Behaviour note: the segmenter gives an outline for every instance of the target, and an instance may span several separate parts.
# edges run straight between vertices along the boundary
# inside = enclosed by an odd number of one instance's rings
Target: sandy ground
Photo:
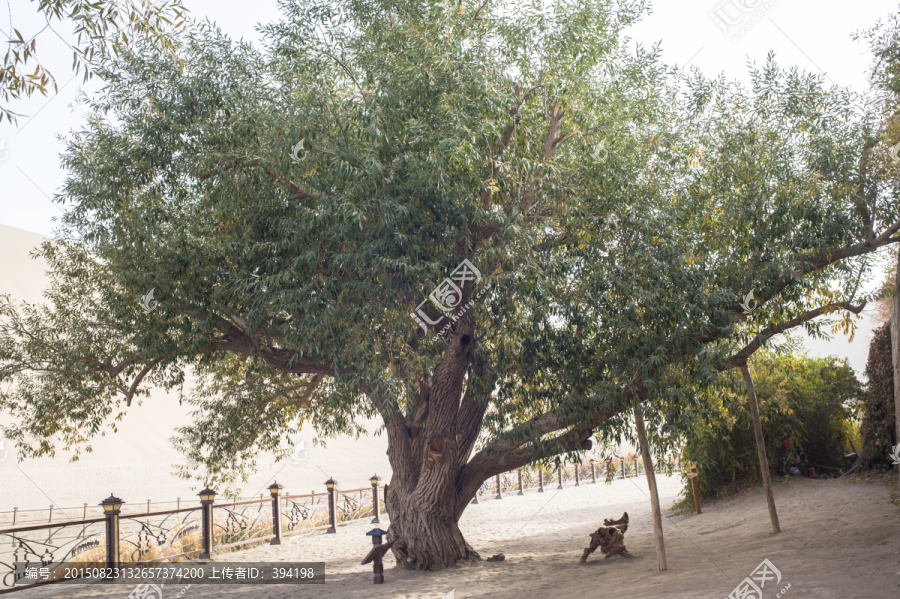
[[[669,571],[659,573],[654,550],[650,510],[645,479],[626,479],[607,485],[599,483],[485,501],[466,510],[461,525],[468,540],[484,557],[504,551],[506,562],[466,564],[438,572],[425,573],[396,570],[391,553],[385,560],[385,584],[373,589],[371,567],[358,564],[371,545],[364,533],[373,526],[366,521],[340,527],[336,535],[316,534],[292,538],[280,547],[267,546],[229,555],[228,561],[326,561],[326,584],[311,586],[194,585],[182,595],[188,598],[222,597],[360,599],[374,595],[396,598],[444,598],[453,589],[457,598],[489,597],[499,599],[613,597],[636,599],[663,597],[701,599],[724,598],[766,558],[781,572],[781,583],[765,585],[762,597],[769,599],[790,584],[782,596],[797,598],[884,598],[900,596],[900,514],[890,502],[891,488],[886,481],[793,480],[776,482],[775,495],[783,532],[773,536],[762,489],[752,489],[739,496],[704,507],[701,516],[668,516],[664,520]],[[604,517],[617,517],[627,510],[632,520],[626,538],[628,549],[641,559],[612,558],[604,561],[598,552],[584,565],[577,563],[592,531]],[[19,592],[16,597],[127,597],[132,587],[54,586]],[[662,505],[670,505],[680,488],[677,479],[660,479]],[[174,597],[182,587],[167,585],[163,597]]]

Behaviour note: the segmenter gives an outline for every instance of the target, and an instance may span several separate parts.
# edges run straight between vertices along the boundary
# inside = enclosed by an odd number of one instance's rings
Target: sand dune
[[[17,462],[12,453],[0,463],[0,471],[4,484],[0,486],[0,512],[19,509],[81,506],[84,502],[95,505],[112,492],[129,502],[173,501],[178,497],[196,499],[196,483],[172,476],[172,464],[181,463],[181,457],[170,442],[176,428],[189,422],[189,406],[179,404],[176,394],[154,389],[149,397],[135,403],[117,425],[118,433],[109,433],[90,442],[93,450],[75,463],[68,462],[72,452],[61,452],[55,457]],[[306,451],[297,455],[304,460],[295,464],[293,459],[276,463],[272,454],[261,455],[257,473],[242,487],[243,495],[257,494],[275,479],[292,493],[321,492],[327,479],[333,476],[344,489],[367,486],[369,477],[376,473],[387,479],[390,473],[386,437],[370,434],[359,439],[343,436],[328,440],[325,448],[314,444],[315,430],[306,426],[297,434],[297,439],[306,439]],[[47,284],[45,262],[31,259],[28,254],[46,238],[39,235],[0,224],[0,293],[8,293],[16,300],[39,304]],[[374,421],[364,424],[371,434],[378,428],[379,423]],[[9,415],[2,414],[0,424],[8,421]],[[3,450],[11,452],[11,443],[7,441]]]

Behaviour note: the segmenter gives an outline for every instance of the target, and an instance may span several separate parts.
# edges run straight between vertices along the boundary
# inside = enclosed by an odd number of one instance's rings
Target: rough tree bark
[[[411,405],[405,414],[383,414],[388,436],[388,455],[393,473],[384,502],[391,522],[387,535],[400,569],[438,570],[465,560],[480,560],[478,553],[467,543],[458,526],[460,518],[481,484],[489,478],[525,465],[537,459],[567,451],[590,448],[592,429],[618,412],[619,407],[601,411],[591,419],[566,426],[555,413],[548,412],[520,426],[517,441],[495,440],[473,456],[472,452],[482,426],[487,404],[495,379],[477,356],[473,319],[468,313],[457,321],[442,359],[429,379],[412,385],[409,398]],[[531,441],[549,432],[565,431],[537,448]]]
[[[459,494],[456,483],[459,472],[459,457],[465,447],[457,433],[457,423],[464,380],[474,354],[473,319],[467,314],[457,321],[457,327],[442,360],[436,368],[428,384],[417,388],[411,421],[396,415],[388,419],[387,428],[389,444],[388,453],[393,472],[386,503],[391,522],[387,539],[396,541],[392,549],[401,568],[434,570],[444,568],[464,559],[479,559],[478,555],[466,542],[457,525],[456,501]]]

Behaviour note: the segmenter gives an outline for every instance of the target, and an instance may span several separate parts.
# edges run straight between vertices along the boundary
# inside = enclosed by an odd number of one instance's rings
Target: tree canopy
[[[307,420],[324,434],[359,430],[360,417],[381,416],[387,433],[393,476],[386,500],[400,566],[433,569],[475,555],[455,525],[480,483],[499,472],[588,448],[593,434],[621,427],[632,404],[641,402],[660,440],[696,400],[690,389],[735,365],[788,326],[821,330],[820,315],[858,311],[875,250],[899,240],[900,213],[893,184],[880,175],[889,155],[876,133],[878,117],[849,91],[824,86],[824,78],[767,62],[753,69],[751,87],[668,68],[657,49],[634,46],[621,32],[646,9],[644,2],[503,2],[307,1],[281,3],[284,20],[264,27],[265,46],[232,41],[209,24],[192,24],[176,46],[178,61],[145,41],[100,63],[97,73],[108,85],[87,103],[93,112],[88,125],[70,136],[63,164],[71,172],[59,200],[69,205],[59,239],[42,246],[54,280],[45,307],[0,303],[0,384],[0,405],[19,419],[5,431],[28,456],[81,445],[153,385],[181,389],[189,369],[197,374],[195,423],[179,431],[188,473],[199,472],[207,484],[227,483],[252,469],[257,451],[278,448]]]

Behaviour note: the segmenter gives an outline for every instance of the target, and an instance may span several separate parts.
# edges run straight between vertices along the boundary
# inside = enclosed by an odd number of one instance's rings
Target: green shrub
[[[770,471],[775,476],[787,474],[790,464],[783,442],[792,438],[791,447],[801,460],[800,470],[813,466],[818,474],[837,474],[847,467],[843,457],[852,433],[852,419],[863,389],[845,360],[814,358],[803,355],[786,355],[763,354],[755,357],[750,364],[760,406],[760,414]],[[689,420],[688,433],[682,458],[700,463],[699,490],[704,499],[720,495],[732,487],[757,483],[760,479],[758,457],[746,390],[737,371],[730,371],[723,376],[719,384],[702,392],[699,410],[692,410],[683,417]],[[684,506],[691,502],[690,482],[686,481]]]
[[[863,397],[862,416],[860,431],[862,438],[861,458],[863,468],[889,467],[893,461],[889,457],[890,448],[899,442],[896,437],[895,420],[893,372],[891,353],[891,336],[888,322],[876,331],[871,344],[865,372],[868,379],[866,392]]]

